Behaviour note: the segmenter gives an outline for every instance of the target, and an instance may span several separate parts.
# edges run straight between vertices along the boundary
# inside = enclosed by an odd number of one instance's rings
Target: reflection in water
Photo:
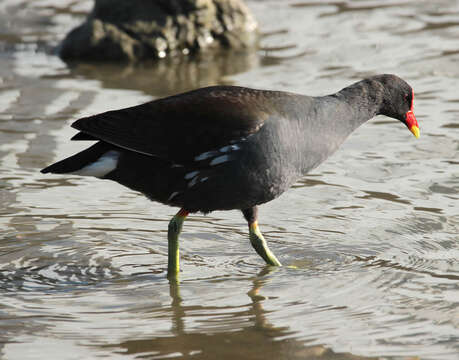
[[[232,51],[224,50],[216,52],[188,57],[167,58],[156,62],[150,62],[139,64],[104,64],[102,68],[99,63],[68,63],[72,75],[76,77],[82,76],[87,79],[95,79],[100,80],[104,88],[120,88],[138,90],[156,97],[162,97],[191,90],[196,88],[220,84],[234,85],[234,81],[230,80],[230,76],[246,72],[256,67],[274,65],[308,55],[310,51],[296,51],[296,45],[278,47],[263,47],[259,49],[248,49],[244,51]],[[265,40],[278,34],[264,35]]]
[[[270,281],[269,274],[277,270],[272,267],[266,267],[252,279],[252,287],[247,294],[251,302],[242,308],[238,307],[231,308],[227,306],[225,309],[185,306],[186,300],[180,296],[180,284],[175,281],[170,281],[170,293],[171,299],[170,314],[172,326],[171,330],[172,336],[153,337],[140,340],[129,340],[118,344],[104,345],[104,348],[121,348],[124,355],[139,355],[143,357],[161,358],[178,357],[197,357],[201,359],[298,359],[339,359],[346,360],[371,359],[344,353],[338,354],[320,345],[312,346],[307,346],[303,342],[288,338],[293,333],[286,327],[277,327],[269,322],[269,312],[263,308],[264,297],[260,293],[264,285]],[[230,313],[232,322],[244,323],[241,329],[226,331],[218,331],[202,333],[187,330],[185,326],[188,313],[207,312],[221,313],[221,319],[216,318],[216,323],[212,326],[217,329],[220,322],[229,321],[223,314]],[[219,326],[224,328],[224,324]]]
[[[145,93],[160,97],[182,92],[201,87],[225,83],[232,84],[230,80],[225,81],[224,77],[244,72],[258,65],[259,59],[256,50],[238,51],[225,51],[192,57],[165,59],[156,62],[131,65],[105,64],[101,67],[99,63],[69,63],[72,74],[77,77],[82,76],[88,79],[95,79],[100,80],[104,88],[121,88],[139,90]]]

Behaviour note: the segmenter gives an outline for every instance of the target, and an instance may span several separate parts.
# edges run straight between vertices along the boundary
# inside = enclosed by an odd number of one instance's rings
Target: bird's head
[[[384,74],[373,78],[383,84],[383,100],[379,113],[399,120],[406,125],[416,138],[419,138],[420,134],[419,126],[413,111],[414,103],[414,92],[410,85],[400,78],[394,75]]]

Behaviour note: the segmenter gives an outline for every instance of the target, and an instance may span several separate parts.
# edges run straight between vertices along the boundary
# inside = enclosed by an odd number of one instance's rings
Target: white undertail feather
[[[120,153],[114,150],[110,150],[104,154],[94,162],[93,162],[78,170],[71,173],[76,175],[85,176],[103,177],[115,169],[116,169]]]

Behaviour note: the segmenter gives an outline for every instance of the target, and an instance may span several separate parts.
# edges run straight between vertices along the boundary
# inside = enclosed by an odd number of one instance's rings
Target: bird
[[[179,238],[185,218],[192,213],[209,213],[216,210],[241,210],[249,228],[249,239],[254,249],[268,265],[281,267],[281,263],[269,248],[258,224],[258,206],[278,197],[303,176],[327,159],[356,128],[377,115],[384,115],[400,121],[418,138],[420,134],[419,125],[414,114],[414,91],[406,81],[393,74],[380,74],[356,82],[335,93],[324,96],[308,96],[284,91],[262,90],[237,86],[209,86],[122,109],[109,111],[75,120],[72,125],[79,132],[70,140],[93,141],[92,145],[78,153],[42,169],[41,173],[68,174],[95,177],[114,181],[143,194],[151,200],[180,209],[170,221],[168,227],[168,277],[177,277],[180,271],[179,258]]]

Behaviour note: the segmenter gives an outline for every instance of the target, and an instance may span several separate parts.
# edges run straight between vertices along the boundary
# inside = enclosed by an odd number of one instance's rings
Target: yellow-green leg
[[[269,248],[266,241],[263,236],[258,226],[257,217],[257,206],[252,208],[243,210],[244,216],[248,222],[249,228],[249,235],[250,241],[253,247],[256,251],[265,261],[268,265],[277,266],[282,266],[279,261]]]
[[[179,252],[179,236],[182,229],[183,223],[185,219],[189,213],[186,210],[182,209],[170,220],[168,228],[168,278],[176,278],[178,275],[180,270],[179,259],[180,259]]]

